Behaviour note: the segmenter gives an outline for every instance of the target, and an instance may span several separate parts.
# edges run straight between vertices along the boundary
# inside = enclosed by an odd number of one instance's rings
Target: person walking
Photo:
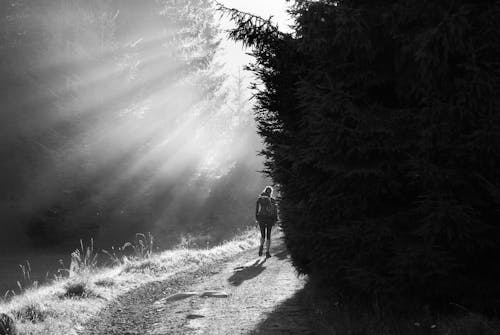
[[[271,237],[272,228],[278,219],[276,199],[272,197],[273,192],[273,188],[271,186],[267,186],[257,199],[256,206],[256,220],[260,228],[261,236],[259,251],[259,256],[262,256],[263,252],[264,243],[267,238],[266,249],[266,257],[271,257],[270,253]]]

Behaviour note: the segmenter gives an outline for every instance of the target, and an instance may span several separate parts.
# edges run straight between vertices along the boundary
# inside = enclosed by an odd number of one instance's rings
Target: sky
[[[219,0],[219,2],[227,7],[239,9],[239,10],[260,16],[267,19],[272,15],[272,22],[279,26],[279,30],[286,32],[292,30],[288,27],[293,23],[289,15],[286,11],[291,4],[285,0]],[[235,69],[240,68],[251,61],[251,57],[245,54],[249,50],[244,50],[240,44],[223,38],[223,42],[222,44],[225,51],[224,56],[226,65],[229,69],[229,71],[235,71]],[[226,30],[235,26],[226,17],[222,18],[220,23],[222,28]],[[227,38],[227,33],[223,35]]]
[[[288,30],[288,25],[292,23],[286,11],[289,5],[288,1],[282,0],[220,0],[219,2],[228,7],[234,8],[266,18],[273,16],[272,21],[278,25],[281,28],[279,29],[284,31]]]

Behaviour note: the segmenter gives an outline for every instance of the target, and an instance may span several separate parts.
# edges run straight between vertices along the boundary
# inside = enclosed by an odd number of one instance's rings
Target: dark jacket
[[[256,204],[256,220],[260,222],[267,221],[265,222],[274,223],[278,220],[277,204],[276,199],[275,199],[269,196],[265,193],[262,193],[258,198]],[[264,215],[262,212],[263,207],[267,206],[269,203],[269,201],[271,206],[272,212],[270,215]]]

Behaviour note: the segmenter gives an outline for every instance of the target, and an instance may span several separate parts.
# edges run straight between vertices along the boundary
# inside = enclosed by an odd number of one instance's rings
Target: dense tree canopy
[[[382,1],[298,1],[292,7],[296,22],[293,34],[281,34],[267,21],[235,10],[229,12],[238,25],[231,36],[253,47],[256,62],[250,66],[264,85],[258,86],[256,116],[260,133],[266,142],[267,171],[281,189],[282,199],[281,207],[287,242],[297,268],[329,285],[344,297],[371,298],[396,297],[418,298],[441,305],[451,302],[492,311],[500,306],[500,268],[497,263],[500,252],[500,169],[500,69],[500,3],[496,1],[428,1],[416,0]]]

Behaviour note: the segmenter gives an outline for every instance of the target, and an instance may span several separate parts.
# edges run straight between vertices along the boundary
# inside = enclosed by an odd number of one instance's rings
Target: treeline
[[[173,242],[183,233],[211,236],[218,241],[251,222],[253,197],[261,189],[263,180],[255,176],[261,162],[255,156],[259,142],[253,135],[243,78],[233,78],[221,71],[217,56],[220,51],[220,35],[214,16],[215,8],[210,0],[157,1],[113,0],[100,1],[76,0],[46,0],[16,1],[3,1],[0,6],[0,99],[2,106],[0,117],[1,162],[0,171],[3,241],[11,240],[10,235],[27,236],[34,242],[54,244],[92,236],[119,244],[137,232],[151,231],[166,244]]]
[[[500,89],[500,6],[498,1],[328,1],[297,1],[292,10],[296,23],[292,34],[282,34],[264,20],[235,11],[228,11],[238,25],[231,36],[252,46],[257,60],[251,67],[265,86],[258,91],[257,119],[260,133],[266,143],[267,171],[282,191],[281,209],[287,244],[298,270],[323,283],[340,302],[361,301],[384,306],[397,305],[400,311],[428,304],[435,307],[461,306],[478,311],[497,312],[500,305],[500,268],[497,263],[500,252],[500,102],[498,93]]]

